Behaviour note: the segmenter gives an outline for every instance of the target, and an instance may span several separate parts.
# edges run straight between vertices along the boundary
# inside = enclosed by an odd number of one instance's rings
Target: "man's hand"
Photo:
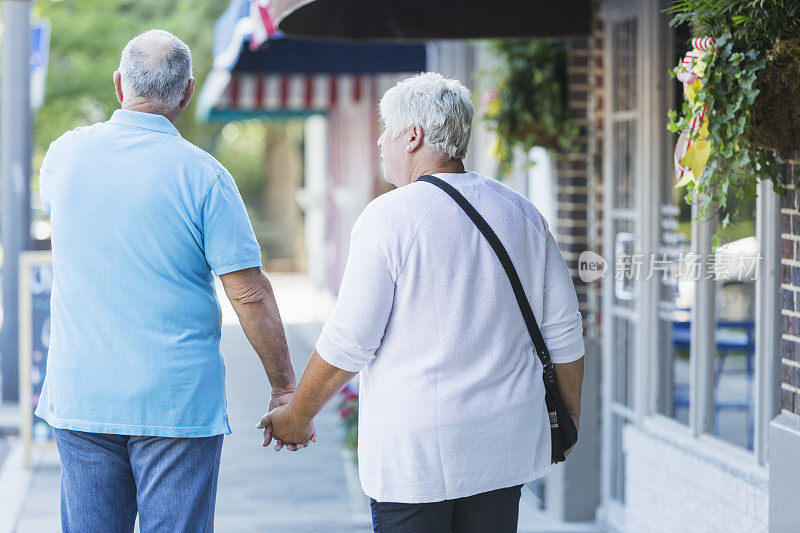
[[[294,390],[278,391],[273,388],[270,401],[268,405],[268,411],[271,411],[277,407],[288,404],[291,399],[294,392]],[[262,446],[264,447],[268,446],[272,439],[272,426],[270,425],[264,429],[263,433],[264,439]],[[276,439],[277,443],[282,447],[286,444],[280,439]]]
[[[264,439],[262,446],[268,446],[272,437],[276,439],[275,451],[280,451],[285,444],[289,450],[294,451],[308,446],[309,442],[316,442],[316,437],[312,420],[297,414],[289,403],[283,403],[273,408],[273,402],[285,401],[285,395],[270,402],[270,411],[263,416],[257,427],[264,429]]]

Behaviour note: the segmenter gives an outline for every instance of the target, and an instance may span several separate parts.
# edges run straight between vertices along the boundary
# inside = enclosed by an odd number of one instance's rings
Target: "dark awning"
[[[331,0],[273,0],[273,10],[280,30],[292,36],[347,39],[396,40],[558,37],[590,34],[591,0]]]

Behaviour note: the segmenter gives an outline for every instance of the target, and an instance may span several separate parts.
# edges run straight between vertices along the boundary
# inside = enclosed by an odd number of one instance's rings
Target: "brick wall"
[[[793,171],[798,166],[788,165],[784,169],[783,180],[787,187],[787,193],[781,200],[781,242],[782,246],[781,263],[781,313],[782,317],[780,406],[782,411],[800,415],[800,214],[798,210],[799,194],[791,184]]]
[[[583,37],[571,39],[567,59],[567,102],[573,122],[579,129],[578,143],[579,147],[576,153],[569,154],[562,160],[557,160],[556,167],[557,178],[554,189],[556,204],[555,236],[573,280],[584,321],[590,320],[594,310],[588,308],[588,286],[578,278],[578,259],[581,252],[588,249],[588,175],[587,171],[588,145],[588,117],[587,113],[589,102],[589,39]]]
[[[588,237],[589,249],[604,257],[602,244],[603,234],[602,230],[603,212],[603,184],[602,175],[604,119],[603,32],[603,21],[595,14],[590,39],[589,86],[588,130],[589,138],[587,158],[589,225]],[[589,333],[596,338],[600,338],[601,326],[601,303],[603,283],[603,278],[588,285],[588,307],[595,311],[589,318]],[[610,261],[609,270],[606,274],[606,279],[614,279],[614,260],[607,257],[606,261]],[[594,4],[594,12],[598,12],[600,2],[596,0]]]
[[[602,152],[602,23],[596,16],[591,36],[572,39],[567,57],[567,86],[568,104],[573,124],[579,128],[578,151],[556,162],[557,181],[555,185],[556,211],[555,236],[573,278],[587,337],[599,338],[600,302],[602,279],[587,284],[581,281],[578,275],[578,259],[582,251],[590,250],[602,255],[601,242],[602,204],[601,190]]]

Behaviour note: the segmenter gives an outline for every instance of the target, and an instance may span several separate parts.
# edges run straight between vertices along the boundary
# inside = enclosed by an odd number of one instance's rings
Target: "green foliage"
[[[62,1],[40,0],[35,3],[32,19],[47,18],[51,24],[51,45],[45,104],[38,112],[35,133],[36,162],[52,141],[69,129],[107,119],[118,106],[111,77],[118,66],[120,54],[127,41],[139,33],[154,28],[161,28],[172,32],[187,43],[192,51],[194,76],[197,81],[193,101],[177,120],[177,125],[184,137],[205,148],[212,147],[220,129],[218,125],[202,125],[195,121],[193,108],[203,81],[211,66],[211,47],[213,36],[213,23],[225,8],[224,2],[196,2],[192,0],[174,0],[167,2],[159,0],[76,0]]]
[[[706,67],[697,103],[706,105],[709,124],[710,157],[702,174],[691,183],[685,197],[688,203],[696,192],[701,200],[699,217],[705,217],[712,205],[722,212],[721,226],[714,238],[715,247],[728,224],[737,224],[741,218],[742,210],[757,197],[757,182],[770,179],[776,192],[783,193],[784,189],[779,178],[780,165],[773,150],[762,143],[754,143],[753,109],[763,85],[758,83],[758,78],[767,66],[767,51],[781,40],[800,35],[800,3],[793,0],[678,0],[667,12],[674,14],[671,25],[690,24],[695,37],[708,36],[716,39],[716,49],[702,58]],[[668,128],[674,132],[680,132],[687,126],[692,110],[688,101],[684,101],[682,114],[670,110]],[[780,109],[772,109],[770,114],[777,120],[783,120]],[[674,67],[672,76],[678,75],[679,67]],[[770,126],[761,122],[761,128]]]
[[[500,167],[500,177],[509,173],[515,148],[520,148],[526,152],[534,146],[541,146],[563,153],[573,150],[578,128],[570,122],[570,113],[566,104],[566,43],[536,40],[527,42],[501,41],[492,43],[492,48],[501,61],[501,66],[494,76],[497,89],[488,103],[485,117],[497,137],[495,155]]]
[[[263,121],[256,119],[228,123],[223,127],[221,136],[217,143],[216,155],[220,162],[236,177],[237,185],[251,215],[259,219],[264,219],[263,205],[266,158],[267,137],[270,127]],[[273,126],[272,130],[278,129]]]
[[[767,63],[765,69],[758,73],[755,87],[760,91],[753,106],[750,118],[752,139],[754,144],[760,147],[777,150],[781,153],[788,153],[800,144],[800,78],[800,38],[782,40],[767,52]]]
[[[721,222],[723,227],[739,221],[742,206],[746,206],[757,196],[756,187],[759,180],[770,179],[779,187],[778,175],[780,168],[772,151],[752,147],[748,130],[750,109],[759,91],[754,87],[757,72],[764,68],[765,60],[754,49],[743,53],[734,50],[730,34],[726,33],[716,38],[716,52],[709,52],[702,60],[707,64],[697,100],[698,105],[706,104],[709,118],[708,139],[711,150],[709,159],[701,175],[697,177],[685,195],[688,203],[695,191],[702,199],[700,217],[707,216],[709,207],[713,204],[727,212]],[[671,110],[668,128],[673,132],[679,132],[686,128],[692,115],[691,105],[685,99],[681,115]],[[728,200],[731,196],[737,200],[733,206],[728,206]],[[680,66],[676,66],[672,72],[673,77],[678,74]]]
[[[735,48],[765,50],[778,40],[800,36],[800,2],[792,0],[678,0],[666,12],[674,14],[671,26],[689,24],[695,34],[714,37],[729,33]]]

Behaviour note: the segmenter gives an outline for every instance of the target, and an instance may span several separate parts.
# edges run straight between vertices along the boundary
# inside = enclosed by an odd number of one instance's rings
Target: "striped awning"
[[[325,112],[333,107],[355,104],[363,100],[367,88],[384,76],[408,75],[426,69],[425,46],[416,44],[350,43],[285,39],[282,34],[256,31],[263,25],[263,17],[254,17],[253,13],[261,14],[264,0],[232,0],[226,13],[219,19],[215,28],[214,67],[203,83],[197,112],[200,120],[230,120],[253,117],[290,118]]]
[[[313,112],[322,112],[334,106],[358,103],[362,99],[365,83],[369,83],[369,76],[291,75],[283,75],[233,74],[217,106],[222,109],[255,110],[291,110]]]

